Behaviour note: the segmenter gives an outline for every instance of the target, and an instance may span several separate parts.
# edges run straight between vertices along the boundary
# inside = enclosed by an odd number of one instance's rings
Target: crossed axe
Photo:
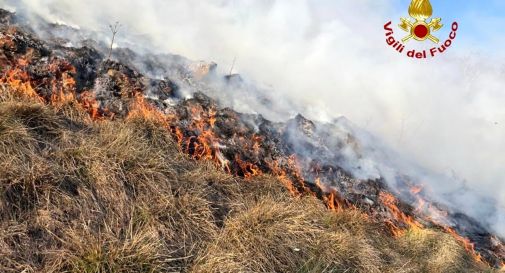
[[[411,22],[410,20],[405,18],[401,18],[401,22],[399,25],[400,28],[405,31],[411,33],[402,39],[403,42],[406,42],[413,38],[416,38],[420,40],[430,39],[433,43],[439,43],[439,39],[432,35],[431,36],[431,32],[435,32],[442,28],[444,24],[441,24],[441,18],[433,18],[428,24],[424,21],[420,20],[416,20],[415,22]],[[415,28],[420,27],[418,26],[423,26],[427,28],[428,32],[426,37],[417,37],[415,33]]]

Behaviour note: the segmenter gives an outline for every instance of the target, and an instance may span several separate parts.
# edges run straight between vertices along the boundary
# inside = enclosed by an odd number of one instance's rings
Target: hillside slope
[[[0,98],[0,272],[295,272],[492,272],[488,268],[476,262],[460,243],[448,234],[428,229],[411,229],[396,238],[390,236],[384,225],[376,223],[355,209],[330,211],[316,197],[293,197],[275,177],[263,176],[247,179],[234,177],[216,169],[214,165],[203,161],[196,162],[178,150],[178,146],[163,127],[142,115],[124,120],[93,121],[80,105],[70,102],[55,107],[42,104],[35,99],[17,95],[8,85],[1,85]]]
[[[505,259],[505,243],[477,220],[435,202],[420,184],[398,170],[396,188],[391,188],[383,177],[364,177],[354,174],[367,166],[366,150],[352,128],[343,118],[330,123],[313,122],[300,115],[281,122],[273,122],[258,114],[236,111],[218,99],[224,96],[236,97],[247,92],[256,97],[256,88],[237,75],[218,75],[214,63],[196,62],[174,55],[138,54],[126,48],[116,48],[108,58],[107,48],[92,40],[71,42],[53,34],[58,32],[80,34],[80,30],[53,24],[31,27],[30,22],[18,23],[16,15],[0,10],[0,272],[489,272],[487,265],[500,267]],[[271,101],[257,97],[265,107],[271,107]]]

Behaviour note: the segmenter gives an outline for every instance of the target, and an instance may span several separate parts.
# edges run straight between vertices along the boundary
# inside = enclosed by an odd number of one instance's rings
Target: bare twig
[[[229,76],[231,76],[235,65],[236,59],[236,57],[234,57],[233,61],[229,74]]]
[[[121,26],[119,22],[117,22],[113,25],[109,25],[109,27],[112,33],[112,40],[110,46],[108,57],[108,60],[110,60],[112,53],[113,46],[115,39],[116,35],[119,31],[119,29]]]

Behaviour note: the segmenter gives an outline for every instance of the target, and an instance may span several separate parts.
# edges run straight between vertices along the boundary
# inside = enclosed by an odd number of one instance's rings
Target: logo
[[[433,9],[429,0],[413,0],[410,5],[408,11],[410,16],[416,20],[415,22],[411,22],[410,19],[402,18],[399,27],[403,30],[410,33],[410,34],[401,40],[404,42],[406,42],[413,38],[418,41],[424,41],[428,39],[435,43],[439,43],[439,39],[430,34],[437,31],[443,27],[441,23],[441,18],[436,18],[432,19],[428,24],[427,19],[431,17],[433,13]]]
[[[411,18],[401,18],[398,27],[403,31],[408,33],[400,40],[395,38],[391,20],[383,26],[386,33],[386,43],[400,53],[406,52],[407,57],[421,59],[426,59],[429,57],[434,57],[445,52],[453,43],[456,37],[456,33],[458,29],[458,22],[451,23],[451,31],[447,40],[445,40],[443,44],[440,44],[440,39],[433,34],[443,28],[442,19],[438,17],[430,19],[433,14],[433,8],[429,0],[412,0],[408,9],[408,12]],[[414,49],[405,51],[405,44],[412,40],[422,42],[429,41],[437,46],[429,49],[419,50]]]

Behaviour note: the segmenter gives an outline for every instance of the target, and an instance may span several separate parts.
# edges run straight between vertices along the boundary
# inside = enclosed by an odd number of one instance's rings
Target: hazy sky
[[[492,49],[499,50],[502,52],[487,52],[491,54],[499,53],[503,56],[503,49],[500,50],[501,45],[505,38],[505,30],[501,27],[505,22],[505,1],[501,0],[467,0],[463,1],[451,0],[431,0],[434,11],[434,16],[443,18],[446,23],[456,21],[461,24],[460,34],[460,40],[464,45],[476,50],[479,49],[485,50]],[[394,1],[397,9],[402,10],[408,5],[409,1]]]

